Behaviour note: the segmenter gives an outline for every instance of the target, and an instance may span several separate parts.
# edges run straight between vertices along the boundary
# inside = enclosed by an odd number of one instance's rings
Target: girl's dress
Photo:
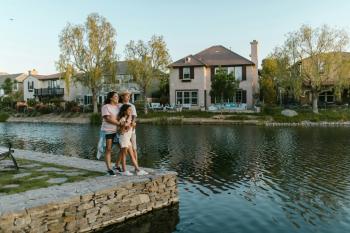
[[[127,117],[122,117],[120,120],[121,125],[122,125],[120,130],[119,143],[121,148],[128,148],[130,145],[131,147],[131,140],[133,128],[131,125],[131,117],[125,118]]]

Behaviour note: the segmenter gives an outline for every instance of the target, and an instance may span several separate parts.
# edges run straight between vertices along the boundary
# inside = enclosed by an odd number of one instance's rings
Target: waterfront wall
[[[153,210],[172,205],[178,202],[177,176],[176,172],[146,169],[150,175],[142,176],[102,176],[91,178],[78,182],[62,184],[16,194],[0,196],[0,233],[15,232],[88,232],[113,224],[122,222],[126,220],[149,212]],[[54,161],[58,164],[98,171],[104,171],[106,165],[101,161],[94,161],[77,158],[68,158],[65,156],[47,154],[22,150],[15,150],[15,154],[16,158],[23,158],[47,162]]]
[[[0,212],[0,232],[87,232],[113,224],[125,221],[125,220],[178,202],[178,193],[176,183],[176,173],[170,173],[151,178],[144,178],[140,180],[125,183],[115,186],[111,184],[109,188],[98,190],[80,195],[73,196],[64,200],[59,200],[50,202],[36,206],[32,206],[28,203],[26,208],[19,210],[9,210],[4,213]],[[20,200],[19,195],[10,195],[19,202],[26,200]],[[77,188],[82,185],[81,182],[76,184]],[[29,197],[30,195],[23,194],[23,197]],[[97,182],[104,182],[100,178]],[[40,192],[46,192],[43,188]],[[2,201],[6,201],[4,196]],[[55,197],[54,193],[51,194]]]

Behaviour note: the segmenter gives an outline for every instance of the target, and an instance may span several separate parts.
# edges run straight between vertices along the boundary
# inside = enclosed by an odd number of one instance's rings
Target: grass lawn
[[[0,160],[0,194],[12,194],[40,188],[44,188],[53,185],[64,183],[74,182],[83,180],[92,177],[100,176],[105,173],[96,172],[52,164],[44,163],[33,161],[21,159],[17,159],[18,164],[20,168],[18,171],[11,167],[13,161],[7,160]],[[61,182],[59,179],[56,178],[61,178]]]

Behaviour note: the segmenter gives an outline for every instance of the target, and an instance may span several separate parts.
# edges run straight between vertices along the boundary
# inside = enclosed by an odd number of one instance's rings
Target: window
[[[219,71],[220,70],[221,70],[227,74],[228,72],[228,67],[216,67],[215,69],[215,73],[216,75]],[[229,67],[232,68],[234,67]]]
[[[329,92],[323,92],[319,94],[319,101],[322,103],[333,103],[334,101],[334,93],[331,91],[327,91]]]
[[[198,105],[198,91],[176,91],[176,104],[185,104]]]
[[[238,66],[240,67],[235,67],[235,70],[234,75],[236,80],[241,81],[242,79],[242,67]]]
[[[34,86],[34,81],[28,81],[28,92],[33,92]]]
[[[230,74],[233,73],[235,77],[235,79],[241,81],[242,79],[242,67],[240,66],[236,66],[238,67],[216,67],[215,70],[215,74],[217,74],[220,69],[224,71],[226,74]]]
[[[18,86],[18,82],[15,80],[13,83],[13,91],[18,91],[19,87]]]
[[[246,103],[247,96],[246,95],[246,90],[238,89],[236,91],[236,102],[239,103]]]
[[[188,67],[184,67],[183,70],[183,79],[190,79],[190,68]]]
[[[88,105],[92,104],[92,96],[84,96],[84,105]]]
[[[59,88],[60,86],[58,82],[58,80],[49,80],[48,87],[49,88]]]

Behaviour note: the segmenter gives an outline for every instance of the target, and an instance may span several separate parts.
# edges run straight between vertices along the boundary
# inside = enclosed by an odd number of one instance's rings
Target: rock
[[[17,184],[11,184],[3,186],[3,188],[16,188],[20,186]]]
[[[293,117],[298,115],[298,113],[296,111],[288,109],[286,109],[282,111],[281,114],[288,117]]]
[[[66,178],[52,178],[47,181],[47,182],[52,184],[56,184],[63,183],[68,179]]]
[[[24,177],[29,176],[32,174],[30,173],[20,173],[22,174],[17,174],[12,177],[15,179],[21,178]]]
[[[64,170],[53,167],[45,167],[40,169],[39,169],[36,171],[43,172],[64,172]]]
[[[28,180],[36,180],[43,179],[48,177],[48,175],[44,175],[42,176],[34,177]]]

